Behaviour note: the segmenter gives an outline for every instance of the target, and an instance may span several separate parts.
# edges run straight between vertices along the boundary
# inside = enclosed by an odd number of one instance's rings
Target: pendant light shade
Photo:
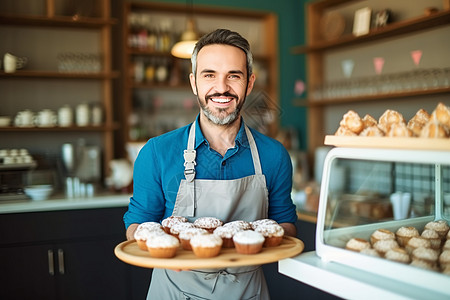
[[[190,17],[188,17],[186,25],[186,30],[182,33],[180,41],[173,46],[171,50],[171,54],[176,57],[186,59],[190,59],[192,55],[193,50],[198,40],[198,35],[195,27],[195,22],[192,15],[193,8],[192,2],[189,6],[190,6]]]

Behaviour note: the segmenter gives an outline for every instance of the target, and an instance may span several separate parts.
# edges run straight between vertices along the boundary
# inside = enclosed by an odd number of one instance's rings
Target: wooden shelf
[[[138,48],[132,48],[128,47],[127,49],[126,47],[126,52],[130,55],[135,55],[152,56],[171,57],[172,57],[171,53],[169,52],[165,52],[157,51],[150,49],[142,48],[144,49]]]
[[[450,88],[436,88],[438,89],[417,90],[405,92],[392,93],[384,94],[371,95],[355,97],[338,98],[328,99],[298,99],[294,100],[294,105],[299,106],[320,106],[335,105],[349,103],[356,103],[373,101],[389,99],[397,99],[428,95],[432,95],[450,93]]]
[[[4,71],[0,71],[0,78],[35,78],[58,79],[97,79],[97,80],[119,78],[119,71],[108,72],[88,73],[75,73],[52,71],[25,70],[18,70],[13,73],[5,73]]]
[[[102,27],[106,25],[110,25],[117,24],[117,19],[90,18],[86,17],[75,18],[71,16],[56,16],[50,17],[42,16],[20,15],[10,15],[0,14],[0,24],[4,25],[25,26],[57,27],[70,27],[93,28],[98,28]]]
[[[407,137],[376,137],[344,136],[339,136],[327,135],[323,144],[327,145],[339,147],[369,148],[386,149],[418,150],[445,151],[450,151],[450,139],[446,138],[429,138]]]
[[[4,127],[0,127],[0,132],[105,132],[117,130],[121,127],[117,122],[113,124],[107,125],[106,124],[97,126],[86,126],[82,127],[78,126],[62,127],[57,126],[51,127],[18,127],[12,126]]]
[[[370,52],[369,48],[379,49],[379,42],[390,40],[389,47],[406,47],[405,43],[413,39],[414,35],[435,29],[447,29],[450,24],[450,10],[441,10],[426,16],[423,11],[425,4],[418,0],[410,1],[411,9],[402,8],[398,2],[390,7],[397,16],[402,16],[398,21],[390,23],[383,27],[372,28],[367,35],[358,36],[348,33],[338,38],[331,40],[324,40],[321,30],[321,23],[325,14],[336,11],[349,19],[356,9],[361,6],[376,7],[379,3],[375,0],[321,0],[308,3],[306,7],[307,17],[306,27],[307,45],[291,47],[292,54],[306,54],[307,70],[307,80],[309,95],[309,99],[293,99],[293,105],[308,107],[308,150],[311,164],[314,160],[314,153],[317,147],[323,146],[323,138],[326,133],[325,113],[328,107],[334,105],[374,103],[382,101],[392,100],[392,105],[401,105],[409,99],[414,100],[421,96],[435,96],[439,98],[450,93],[450,88],[444,88],[396,92],[367,95],[320,99],[313,99],[313,92],[316,87],[323,86],[329,74],[331,62],[326,59],[333,59],[333,54],[345,52],[355,56],[357,60]],[[368,70],[360,70],[360,77],[367,76]],[[335,81],[345,80],[345,78],[333,75]],[[398,39],[392,39],[396,37],[405,37],[405,41]],[[409,70],[402,66],[400,72]],[[442,30],[434,30],[432,33],[438,32]],[[442,57],[443,61],[449,61]],[[444,63],[442,67],[448,67]],[[418,43],[423,41],[414,41]]]
[[[161,84],[155,83],[144,83],[146,82],[139,83],[133,82],[129,85],[134,88],[139,89],[156,89],[154,88],[161,89],[181,90],[188,90],[191,88],[189,84],[188,83],[184,84],[171,85],[170,83],[159,83]]]
[[[6,80],[21,80],[20,85],[24,90],[36,84],[29,81],[39,81],[40,88],[38,93],[24,97],[22,91],[16,89],[2,94],[2,99],[8,107],[10,116],[20,110],[21,103],[15,100],[37,102],[36,110],[46,107],[55,110],[64,103],[67,91],[63,88],[55,87],[54,82],[62,79],[67,89],[76,92],[76,96],[72,95],[66,98],[75,97],[80,101],[90,101],[98,103],[102,108],[104,123],[100,126],[72,127],[37,127],[21,128],[12,126],[6,127],[0,127],[0,133],[6,136],[19,135],[25,133],[42,133],[47,134],[57,133],[51,139],[61,142],[61,135],[75,133],[82,137],[88,133],[99,133],[102,137],[93,141],[103,148],[102,156],[103,176],[109,176],[109,162],[115,158],[114,147],[114,132],[120,128],[119,124],[114,122],[113,80],[119,77],[119,72],[112,70],[112,26],[118,23],[118,19],[111,18],[111,0],[97,0],[96,7],[99,16],[93,17],[54,15],[60,4],[53,0],[47,0],[42,13],[38,7],[30,7],[29,14],[15,13],[13,7],[6,6],[5,11],[0,11],[0,25],[6,32],[6,40],[2,41],[12,53],[18,53],[29,44],[36,49],[27,49],[27,56],[30,61],[39,61],[34,69],[20,69],[13,73],[6,73],[0,70],[0,80],[3,85],[10,84]],[[101,53],[101,72],[87,73],[76,72],[70,73],[42,69],[47,65],[42,62],[56,60],[55,53],[62,53],[69,49],[73,52],[89,50]],[[92,44],[86,46],[75,39],[80,34],[89,38],[85,41]],[[31,140],[24,141],[25,147],[45,147]],[[79,83],[83,80],[88,80],[92,88],[83,89]],[[35,31],[36,28],[56,30],[56,35],[47,34],[45,30]],[[32,44],[26,38],[33,34]],[[3,139],[13,146],[15,142],[11,141]],[[15,34],[18,29],[25,34]],[[78,104],[75,99],[71,106]],[[65,37],[64,41],[60,40],[61,35]]]
[[[292,53],[296,54],[300,54],[318,51],[322,51],[331,49],[335,49],[368,42],[383,39],[413,32],[423,31],[424,30],[450,24],[450,11],[441,11],[428,16],[424,16],[408,20],[396,22],[380,28],[373,29],[366,35],[361,36],[347,35],[334,40],[326,41],[315,41],[312,45],[292,47]]]

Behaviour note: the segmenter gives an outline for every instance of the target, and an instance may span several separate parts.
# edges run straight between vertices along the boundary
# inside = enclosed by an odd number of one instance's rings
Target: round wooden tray
[[[302,241],[296,238],[290,237],[284,237],[282,243],[276,247],[264,247],[261,252],[257,254],[247,255],[237,253],[234,248],[223,248],[218,256],[210,258],[197,258],[192,251],[185,250],[180,247],[177,252],[176,256],[172,258],[154,258],[150,256],[148,252],[140,249],[135,241],[126,241],[121,243],[115,247],[115,254],[118,258],[126,263],[142,267],[151,268],[186,269],[209,268],[216,268],[233,267],[264,264],[275,262],[282,259],[292,257],[301,253],[304,249],[304,245]]]

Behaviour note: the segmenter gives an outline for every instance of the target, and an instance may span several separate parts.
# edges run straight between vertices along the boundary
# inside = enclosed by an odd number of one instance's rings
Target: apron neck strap
[[[255,171],[255,175],[262,175],[262,170],[259,155],[255,140],[249,128],[244,123],[246,133],[250,148],[252,156],[253,163]]]

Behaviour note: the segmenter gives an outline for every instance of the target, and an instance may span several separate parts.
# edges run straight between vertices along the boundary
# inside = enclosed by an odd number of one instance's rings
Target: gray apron
[[[268,193],[265,178],[262,172],[258,151],[253,137],[246,125],[245,130],[250,147],[255,171],[255,175],[233,180],[205,180],[195,179],[195,159],[196,153],[194,147],[196,125],[194,121],[190,130],[187,149],[184,153],[185,163],[185,178],[181,181],[174,208],[173,215],[185,216],[191,221],[203,216],[209,216],[218,218],[225,222],[236,220],[252,221],[268,217]],[[261,265],[241,267],[218,269],[202,269],[177,272],[166,269],[154,269],[147,299],[225,299],[229,300],[240,299],[270,299]]]

